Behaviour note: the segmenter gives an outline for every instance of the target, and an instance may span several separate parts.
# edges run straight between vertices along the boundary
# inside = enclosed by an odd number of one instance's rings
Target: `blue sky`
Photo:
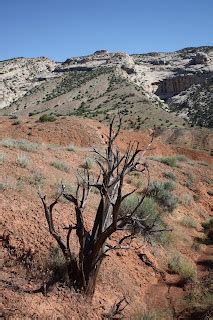
[[[21,56],[28,57],[46,56],[57,61],[62,61],[69,57],[89,54],[99,49],[106,49],[113,52],[120,51],[131,53],[140,53],[154,51],[172,51],[190,46],[213,45],[213,0],[151,0],[80,0],[76,1],[70,0],[1,0],[0,28],[1,32],[0,45],[0,60]]]

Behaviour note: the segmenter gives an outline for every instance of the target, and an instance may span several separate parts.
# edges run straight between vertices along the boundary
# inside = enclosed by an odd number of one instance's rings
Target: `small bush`
[[[188,172],[184,175],[186,175],[188,179],[187,180],[185,183],[185,186],[190,189],[192,188],[195,181],[195,177],[194,176],[191,172]]]
[[[4,153],[0,153],[0,165],[1,165],[5,162],[6,158],[6,155]]]
[[[200,194],[195,194],[194,193],[193,198],[195,202],[199,202],[201,198]]]
[[[69,144],[67,147],[67,151],[75,152],[76,151],[76,147],[72,144]]]
[[[177,207],[178,203],[178,198],[174,196],[173,195],[170,191],[174,189],[175,185],[167,182],[163,183],[161,182],[155,181],[150,184],[148,192],[148,195],[156,199],[159,204],[164,207],[169,211],[171,212]]]
[[[55,116],[51,114],[44,114],[40,116],[39,119],[40,122],[52,122],[56,120]]]
[[[143,181],[136,176],[129,176],[126,182],[129,184],[130,184],[136,187],[137,188],[142,188],[143,186]]]
[[[163,157],[159,158],[159,160],[160,162],[172,167],[177,167],[177,161],[176,157]]]
[[[176,155],[176,159],[179,161],[184,162],[184,161],[188,161],[188,158],[184,155]]]
[[[139,209],[138,210],[137,215],[142,217],[144,218],[149,217],[150,221],[151,220],[156,217],[158,212],[157,208],[157,204],[154,198],[150,197],[146,197],[143,202]]]
[[[174,181],[176,180],[176,178],[175,174],[172,174],[174,173],[167,171],[169,172],[163,172],[164,177],[168,179],[170,179]]]
[[[39,171],[34,171],[30,174],[32,175],[27,179],[30,184],[36,187],[43,186],[44,184],[45,179],[46,179],[44,175]]]
[[[47,262],[47,268],[53,271],[54,275],[54,276],[58,278],[58,280],[65,280],[67,271],[66,264],[66,262],[62,253],[59,247],[51,247],[49,252],[49,256]]]
[[[75,194],[76,190],[76,187],[71,184],[67,183],[64,183],[63,181],[63,185],[67,193]],[[57,198],[61,193],[61,183],[57,183],[52,187],[56,190],[55,191],[53,195],[54,198]],[[65,203],[69,203],[69,202],[65,197],[61,196],[59,199],[60,202]]]
[[[197,242],[194,242],[191,247],[194,251],[199,251],[201,248],[201,243]]]
[[[27,155],[21,154],[19,156],[18,154],[16,161],[19,166],[23,168],[27,167],[29,163],[29,159],[25,156]]]
[[[135,320],[158,320],[158,319],[155,313],[149,312],[144,312],[144,313],[136,315],[134,319]]]
[[[20,120],[16,120],[11,124],[16,125],[20,125],[21,123],[21,121]]]
[[[171,181],[167,181],[163,183],[164,190],[172,191],[175,190],[176,186],[175,182]]]
[[[34,152],[40,149],[41,149],[41,145],[36,143],[31,142],[27,140],[20,140],[10,139],[6,139],[1,141],[1,145],[8,148],[14,148],[19,149],[21,150],[30,152],[30,151]]]
[[[137,194],[132,194],[134,195],[131,195],[125,199],[124,200],[121,204],[119,211],[119,215],[123,216],[126,215],[130,214],[134,209],[137,206],[138,202],[139,201],[137,196],[135,195]]]
[[[5,190],[9,188],[7,187],[9,187],[7,182],[0,181],[0,191],[4,191]]]
[[[210,218],[210,219],[202,223],[202,228],[203,226],[204,230],[208,231],[209,230],[212,228],[213,228],[213,218]]]
[[[191,194],[186,194],[182,195],[181,201],[183,204],[188,206],[192,204],[193,200],[193,196],[192,198]]]
[[[207,191],[208,195],[213,196],[213,190],[209,190]]]
[[[68,173],[70,169],[69,170],[69,166],[66,165],[66,164],[59,160],[56,160],[52,162],[51,161],[50,165],[57,169]]]
[[[95,162],[94,161],[92,158],[87,158],[83,164],[82,163],[82,168],[86,169],[91,170],[94,165]]]
[[[24,190],[25,184],[25,179],[24,179],[21,177],[20,176],[17,180],[16,185],[17,192],[18,191],[20,192]]]
[[[186,281],[196,281],[197,275],[196,270],[192,263],[186,258],[182,256],[178,253],[175,254],[175,255],[170,258],[168,265],[171,271],[178,274]]]
[[[149,157],[149,159],[157,161],[165,164],[172,167],[177,167],[177,161],[176,157]]]
[[[184,217],[182,221],[181,222],[182,225],[190,228],[195,228],[195,229],[197,228],[197,224],[195,220],[191,217]]]

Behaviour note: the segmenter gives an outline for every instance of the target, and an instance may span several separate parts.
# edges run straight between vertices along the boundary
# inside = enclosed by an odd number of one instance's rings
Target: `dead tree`
[[[65,258],[70,285],[75,288],[88,295],[92,296],[94,292],[98,273],[104,258],[109,250],[121,248],[122,244],[138,230],[143,234],[152,232],[155,222],[151,226],[146,224],[146,218],[138,217],[136,213],[145,198],[149,183],[149,170],[142,162],[144,154],[149,148],[153,139],[153,133],[151,136],[149,145],[143,150],[139,150],[139,142],[129,142],[126,151],[122,154],[118,147],[116,147],[115,142],[121,128],[121,119],[119,119],[118,127],[114,132],[113,127],[114,118],[109,126],[109,135],[107,138],[107,147],[104,155],[94,149],[97,164],[100,169],[100,173],[97,179],[93,178],[89,170],[85,169],[82,181],[78,180],[76,194],[68,194],[62,184],[60,195],[48,206],[46,202],[46,197],[39,193],[41,199],[43,204],[50,233],[58,244]],[[148,178],[147,187],[131,211],[125,214],[120,214],[120,206],[125,199],[136,191],[136,190],[123,194],[124,179],[126,175],[133,172],[146,173]],[[53,218],[53,210],[58,201],[60,196],[65,197],[70,203],[74,205],[76,222],[73,226],[71,223],[67,228],[67,234],[64,240],[56,230]],[[85,211],[88,198],[91,188],[96,188],[100,196],[100,199],[94,219],[93,226],[89,231],[85,226]],[[126,235],[122,237],[116,246],[108,245],[107,241],[113,233],[126,229]],[[75,232],[79,245],[79,252],[77,258],[70,246],[70,237],[72,232]]]

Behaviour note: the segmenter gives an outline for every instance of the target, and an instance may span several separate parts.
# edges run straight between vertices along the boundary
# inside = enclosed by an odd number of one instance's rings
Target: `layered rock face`
[[[52,77],[52,72],[57,64],[54,62],[46,58],[34,58],[30,59],[22,58],[13,59],[0,62],[0,109],[10,105],[10,104],[26,94],[30,90],[34,87],[38,85],[40,80],[49,76]]]
[[[157,83],[158,88],[155,92],[155,94],[159,96],[162,99],[166,101],[170,98],[180,93],[181,92],[186,90],[195,84],[203,83],[207,77],[205,74],[188,74],[186,75],[180,75],[169,78],[167,78]]]

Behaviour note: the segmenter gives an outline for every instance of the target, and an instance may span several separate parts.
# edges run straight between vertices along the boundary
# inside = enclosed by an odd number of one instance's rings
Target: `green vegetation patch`
[[[178,253],[177,253],[171,257],[168,263],[168,266],[173,273],[176,273],[180,275],[184,280],[192,282],[196,281],[197,277],[197,273],[195,267],[187,258],[183,256]]]

